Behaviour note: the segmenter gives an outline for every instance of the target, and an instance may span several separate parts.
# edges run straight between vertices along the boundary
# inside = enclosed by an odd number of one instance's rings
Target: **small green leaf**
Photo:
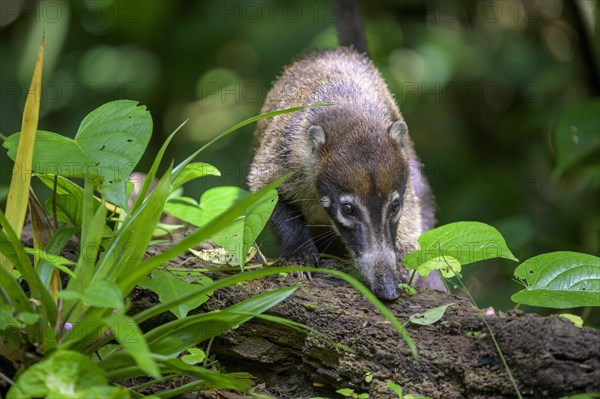
[[[478,222],[457,222],[441,226],[426,232],[418,238],[420,249],[412,252],[405,256],[403,260],[404,266],[410,269],[416,269],[420,264],[441,256],[449,256],[456,259],[460,264],[465,265],[482,260],[497,258],[502,258],[519,261],[511,252],[501,234],[492,226]]]
[[[459,261],[451,256],[441,256],[429,260],[421,264],[417,267],[417,271],[422,277],[427,277],[431,271],[435,270],[439,270],[444,278],[449,278],[453,277],[461,272],[462,267]]]
[[[563,251],[544,254],[531,258],[524,262],[515,269],[514,276],[524,282],[526,289],[519,291],[511,297],[514,302],[534,306],[551,307],[560,309],[585,306],[600,306],[600,258],[592,255],[574,252]]]
[[[576,327],[581,328],[582,328],[584,323],[582,318],[579,316],[573,314],[565,313],[564,313],[559,315],[559,316],[564,318],[568,320],[573,323]]]
[[[188,350],[189,354],[182,356],[182,360],[187,364],[194,365],[202,362],[205,360],[206,356],[204,351],[198,348],[189,348]]]
[[[27,312],[21,312],[16,315],[16,319],[23,323],[27,325],[32,325],[36,323],[39,319],[39,315],[35,313]]]
[[[338,393],[345,397],[351,397],[355,395],[353,390],[349,388],[344,388],[336,390],[336,393]]]
[[[116,283],[107,279],[103,279],[92,283],[91,285],[86,288],[81,299],[87,305],[102,308],[122,309],[124,305],[121,291]]]
[[[446,309],[455,303],[448,303],[450,304],[443,305],[429,310],[424,313],[418,313],[413,315],[408,319],[411,323],[419,325],[430,325],[435,323],[441,319],[445,313]]]
[[[373,374],[370,372],[366,372],[364,376],[364,381],[368,383],[371,383],[373,379]]]
[[[206,176],[221,176],[220,171],[215,167],[207,163],[199,162],[195,162],[186,165],[184,169],[179,173],[173,183],[173,189],[177,188],[190,181],[199,178]]]
[[[399,399],[402,399],[403,397],[403,391],[401,386],[391,381],[387,381],[387,387],[398,396]]]
[[[184,281],[175,275],[165,270],[154,270],[150,277],[143,278],[138,285],[144,288],[150,289],[159,295],[159,299],[161,303],[165,303],[182,295],[197,290],[201,287],[197,284],[192,284]],[[184,303],[176,306],[170,309],[173,314],[179,319],[185,318],[189,311],[196,308],[208,300],[208,295],[199,295]],[[212,283],[212,280],[207,277],[203,277],[203,285]]]

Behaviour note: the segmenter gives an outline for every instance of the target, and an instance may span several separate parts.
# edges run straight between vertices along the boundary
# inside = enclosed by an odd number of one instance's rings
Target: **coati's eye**
[[[350,216],[354,214],[355,211],[353,205],[352,205],[348,203],[345,203],[341,205],[342,212],[346,215]]]
[[[391,202],[390,207],[390,211],[392,215],[394,215],[398,213],[400,207],[400,203],[399,199],[395,199]]]

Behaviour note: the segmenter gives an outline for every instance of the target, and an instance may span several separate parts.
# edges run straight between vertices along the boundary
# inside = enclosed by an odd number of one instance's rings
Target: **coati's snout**
[[[387,200],[377,201],[369,206],[353,194],[346,194],[333,201],[327,196],[322,197],[321,202],[330,215],[335,229],[338,233],[342,241],[354,259],[355,267],[360,273],[371,290],[378,298],[388,300],[396,299],[400,294],[397,285],[400,281],[397,269],[397,253],[395,245],[398,220],[401,213],[401,198],[399,192],[393,192]]]

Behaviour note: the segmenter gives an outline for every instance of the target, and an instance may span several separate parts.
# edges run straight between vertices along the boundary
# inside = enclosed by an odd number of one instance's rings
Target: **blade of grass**
[[[4,214],[0,210],[0,225],[3,229],[0,233],[0,251],[9,258],[15,262],[14,265],[28,284],[31,291],[31,298],[38,299],[41,303],[38,311],[41,317],[38,325],[41,329],[45,329],[48,321],[56,319],[57,313],[57,306],[49,292],[43,284],[39,276],[35,271],[25,250],[23,245],[10,225]],[[46,331],[37,331],[42,334]],[[44,335],[38,335],[38,337],[43,337]],[[2,267],[5,267],[3,262]],[[12,250],[11,252],[6,252]]]
[[[187,158],[173,169],[173,174],[174,178],[178,176],[181,171],[201,153],[213,144],[235,131],[247,125],[263,119],[275,116],[293,112],[303,109],[319,106],[329,106],[334,104],[326,103],[317,103],[304,106],[293,107],[285,109],[269,112],[249,118],[235,125],[221,133],[206,144]]]
[[[9,189],[5,214],[17,237],[21,236],[27,210],[29,190],[31,178],[31,174],[27,172],[32,170],[32,165],[34,144],[38,126],[41,95],[42,70],[44,55],[44,38],[42,38],[38,51],[37,59],[29,91],[26,100],[23,115],[20,140],[13,168],[13,173]],[[6,264],[10,272],[13,267],[11,264]],[[0,258],[0,263],[4,263]]]
[[[154,160],[152,165],[148,173],[132,207],[131,208],[131,213],[135,212],[139,207],[145,199],[152,182],[155,177],[166,150],[171,141],[174,137],[183,127],[187,122],[187,120],[181,124],[170,134],[161,147],[157,155]]]

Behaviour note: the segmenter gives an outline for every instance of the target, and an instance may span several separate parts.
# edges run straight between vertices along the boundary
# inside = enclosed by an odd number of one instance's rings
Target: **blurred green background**
[[[473,219],[494,225],[504,234],[511,249],[521,260],[540,253],[563,249],[600,254],[600,163],[596,135],[600,136],[596,118],[588,127],[585,151],[563,174],[554,172],[558,162],[553,130],[557,121],[572,109],[599,96],[598,69],[599,38],[597,1],[523,0],[474,1],[361,1],[360,6],[372,59],[386,79],[406,119],[436,196],[439,224]],[[83,116],[106,101],[123,98],[134,99],[148,107],[154,119],[154,137],[138,170],[146,170],[164,139],[184,120],[190,120],[169,149],[166,159],[180,160],[226,128],[259,112],[264,97],[282,67],[309,49],[337,46],[334,9],[330,1],[165,1],[6,1],[0,2],[0,64],[1,82],[0,133],[6,135],[17,132],[41,34],[46,33],[46,52],[40,128],[73,137]],[[196,198],[208,187],[225,184],[244,185],[251,151],[253,127],[246,128],[217,144],[202,160],[215,164],[224,175],[186,188],[186,194]],[[513,306],[509,296],[521,287],[510,279],[515,263],[500,261],[467,268],[468,285],[480,305],[508,309]],[[11,175],[12,164],[1,149],[2,201]],[[590,109],[600,112],[597,101]],[[268,235],[264,247],[272,247]]]

